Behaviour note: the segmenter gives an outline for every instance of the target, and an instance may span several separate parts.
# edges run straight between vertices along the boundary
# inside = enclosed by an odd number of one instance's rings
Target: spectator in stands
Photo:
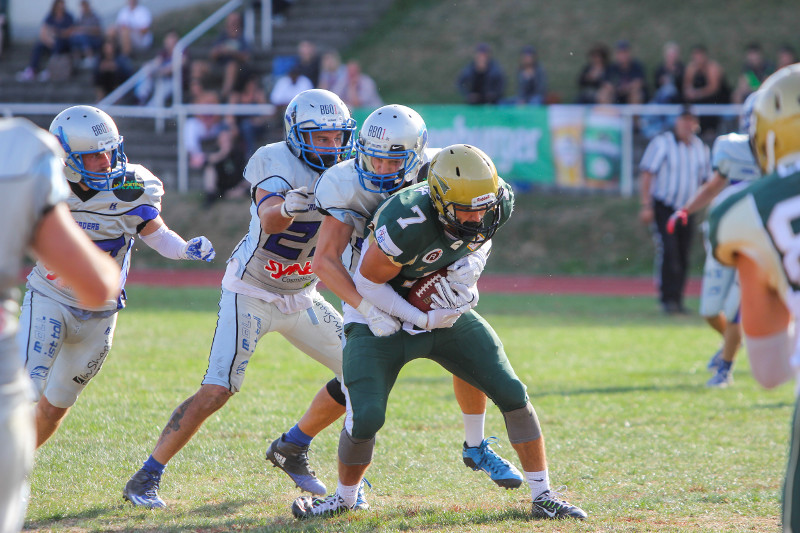
[[[597,43],[591,47],[587,54],[588,62],[583,68],[578,80],[578,87],[579,91],[577,103],[586,104],[601,104],[613,102],[614,91],[608,77],[609,59],[609,51],[607,46],[602,43]]]
[[[235,127],[231,118],[213,114],[201,114],[186,121],[184,141],[189,155],[189,168],[202,170],[203,186],[205,194],[204,206],[208,207],[224,196],[239,198],[246,196],[249,190],[249,184],[242,178],[245,162],[242,154],[237,148]],[[208,91],[200,94],[193,103],[198,104],[216,105],[221,102],[215,92]]]
[[[312,82],[305,76],[301,75],[299,66],[296,64],[290,68],[288,73],[280,77],[275,83],[270,95],[270,99],[271,103],[277,106],[285,106],[298,94],[306,90],[314,88]]]
[[[764,56],[762,48],[759,43],[754,42],[747,45],[745,49],[745,57],[742,71],[732,95],[732,102],[738,104],[742,104],[749,94],[755,91],[772,71],[771,65],[768,64]]]
[[[662,61],[656,69],[654,79],[654,86],[655,90],[652,102],[662,104],[679,103],[683,101],[683,94],[682,96],[684,72],[685,68],[680,58],[680,49],[678,44],[674,42],[667,42],[663,47],[663,56]]]
[[[691,104],[717,104],[730,103],[730,91],[722,68],[719,63],[709,58],[707,50],[705,46],[699,44],[692,47],[690,60],[685,71],[683,86],[684,101]],[[706,135],[712,136],[716,135],[716,128],[719,122],[719,117],[705,115],[700,118],[701,131]]]
[[[135,92],[140,104],[159,107],[164,105],[172,98],[173,88],[173,68],[172,59],[174,49],[180,37],[176,29],[170,29],[165,35],[163,41],[163,47],[151,62],[153,70],[148,78],[136,87]],[[183,80],[187,79],[188,54],[184,50],[181,67]]]
[[[314,87],[318,87],[320,72],[320,64],[321,60],[315,45],[311,41],[303,40],[298,44],[297,53],[297,64],[300,74],[309,79]]]
[[[35,79],[38,72],[40,81],[49,80],[49,73],[46,69],[39,72],[40,63],[43,55],[59,56],[70,52],[70,33],[74,23],[74,18],[66,9],[65,0],[53,0],[50,10],[40,27],[38,40],[33,48],[29,65],[16,77],[21,81],[31,81]]]
[[[614,102],[620,104],[640,104],[646,101],[647,94],[644,68],[640,61],[633,57],[630,43],[626,40],[621,40],[616,43],[614,52],[615,60],[608,68],[608,78],[614,90]]]
[[[116,40],[123,56],[130,57],[134,54],[147,50],[152,46],[153,36],[151,29],[152,23],[152,16],[150,11],[147,7],[138,4],[138,0],[128,0],[128,4],[118,12],[115,23],[108,34]]]
[[[92,8],[88,0],[81,0],[81,14],[71,30],[70,37],[71,48],[76,60],[80,61],[83,68],[90,69],[95,67],[96,57],[99,53],[103,42],[103,32],[101,23],[99,18]]]
[[[345,77],[330,90],[335,93],[352,109],[362,107],[374,109],[383,105],[382,99],[379,96],[375,82],[371,77],[361,71],[360,63],[356,60],[350,60],[347,64]]]
[[[342,82],[346,76],[346,69],[341,63],[341,59],[339,53],[334,50],[330,50],[322,54],[320,73],[317,88],[333,91],[333,87]]]
[[[479,43],[475,49],[472,61],[462,69],[457,80],[457,85],[460,93],[468,104],[497,104],[502,98],[505,91],[505,75],[500,66],[493,58],[490,46],[485,43]]]
[[[547,79],[546,74],[538,59],[538,55],[536,49],[532,46],[528,45],[523,47],[520,53],[518,70],[517,75],[517,94],[514,100],[516,104],[527,104],[540,105],[544,104],[547,93]]]
[[[776,61],[776,71],[786,66],[793,64],[797,62],[797,56],[793,47],[787,44],[785,44],[778,49]]]
[[[202,93],[211,90],[211,63],[203,59],[195,59],[190,63],[189,74],[189,96],[188,101],[194,101],[198,99]]]
[[[223,70],[223,80],[221,93],[223,100],[229,96],[240,70],[244,68],[250,60],[251,47],[245,37],[243,32],[242,15],[238,12],[232,12],[226,17],[224,27],[211,49],[210,54],[211,59]]]
[[[262,143],[261,141],[267,131],[268,123],[274,116],[262,114],[257,115],[235,115],[235,121],[239,134],[239,139],[242,149],[244,161],[248,160]],[[245,71],[239,76],[229,99],[230,104],[268,104],[264,88],[261,84],[258,77],[251,73]]]
[[[133,72],[133,68],[129,60],[126,56],[122,55],[115,42],[111,39],[106,38],[101,47],[101,51],[94,70],[93,79],[96,92],[96,101],[100,100],[124,82]]]

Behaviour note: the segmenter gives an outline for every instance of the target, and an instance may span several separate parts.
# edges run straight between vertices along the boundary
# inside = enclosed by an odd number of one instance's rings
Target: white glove
[[[197,260],[201,260],[209,262],[215,258],[215,251],[210,241],[204,236],[200,236],[191,239],[187,242],[183,252],[184,259]]]
[[[309,196],[306,185],[286,192],[284,201],[281,207],[281,215],[286,218],[292,218],[299,214],[307,212],[309,209]]]
[[[433,309],[427,312],[427,324],[425,329],[430,330],[441,328],[448,328],[452,327],[465,310],[469,310],[468,306],[451,309],[447,308],[441,309]]]
[[[356,309],[366,320],[371,332],[376,336],[382,337],[391,335],[400,330],[401,326],[400,320],[382,311],[370,303],[366,298],[362,298],[362,301]]]
[[[450,283],[450,287],[460,300],[467,304],[471,310],[477,306],[479,299],[479,292],[476,284],[469,286],[459,283]]]
[[[453,283],[459,283],[470,287],[476,283],[482,272],[485,266],[487,257],[481,253],[470,253],[448,266],[447,280]]]
[[[478,297],[478,293],[477,286],[469,287],[463,284],[457,283],[450,284],[445,280],[441,280],[434,283],[436,293],[431,294],[432,306],[435,309],[453,309],[466,306],[469,310],[477,305]]]

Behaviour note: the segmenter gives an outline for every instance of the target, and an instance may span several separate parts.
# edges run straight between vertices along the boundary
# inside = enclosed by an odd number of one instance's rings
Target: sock
[[[337,481],[337,489],[336,491],[343,500],[347,506],[352,508],[356,504],[357,495],[359,484],[351,486],[346,486],[341,483],[341,481]]]
[[[300,430],[296,423],[288,432],[284,434],[284,439],[289,442],[293,443],[299,446],[308,446],[314,438],[309,436]]]
[[[465,432],[465,440],[467,447],[477,447],[484,441],[484,429],[485,413],[481,414],[470,414],[462,413]]]
[[[160,463],[156,460],[155,460],[152,455],[145,461],[143,465],[143,469],[158,475],[160,476],[163,472],[166,466]]]
[[[532,499],[534,499],[544,492],[550,490],[549,481],[549,475],[547,470],[532,473],[525,470],[524,474],[531,490]]]

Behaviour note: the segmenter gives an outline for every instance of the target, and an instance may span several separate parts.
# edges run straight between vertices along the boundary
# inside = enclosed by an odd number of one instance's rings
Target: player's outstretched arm
[[[280,233],[287,229],[297,215],[308,211],[313,203],[309,201],[308,189],[304,186],[299,188],[290,190],[282,194],[272,193],[257,187],[255,199],[258,214],[262,229],[269,234]]]
[[[76,224],[65,204],[59,204],[43,217],[35,233],[32,248],[38,258],[54,271],[73,289],[82,303],[88,307],[98,307],[118,296],[120,289],[120,268],[110,256],[99,249]]]
[[[790,364],[790,358],[794,349],[796,332],[792,332],[790,328],[791,314],[778,294],[768,283],[766,275],[754,260],[741,253],[736,255],[735,264],[740,279],[742,324],[753,374],[757,381],[766,388],[772,388],[792,378],[794,374]]]
[[[342,262],[341,257],[349,243],[354,227],[331,216],[325,216],[320,227],[318,242],[312,262],[312,268],[323,283],[341,299],[354,308],[358,307],[362,299],[348,271]]]
[[[167,227],[162,218],[158,216],[146,224],[140,233],[141,240],[164,257],[177,260],[201,260],[209,262],[215,258],[215,251],[210,241],[204,236],[194,237],[187,242],[179,235]]]

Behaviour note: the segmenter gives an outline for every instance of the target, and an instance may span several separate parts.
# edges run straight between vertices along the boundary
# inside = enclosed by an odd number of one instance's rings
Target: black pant
[[[689,216],[687,225],[676,224],[674,234],[668,234],[666,227],[669,219],[676,209],[657,200],[653,200],[654,216],[656,231],[654,238],[656,242],[656,270],[660,277],[659,282],[660,301],[665,305],[672,305],[683,306],[683,294],[687,280],[689,265],[689,259],[692,237],[695,231],[695,215]]]

